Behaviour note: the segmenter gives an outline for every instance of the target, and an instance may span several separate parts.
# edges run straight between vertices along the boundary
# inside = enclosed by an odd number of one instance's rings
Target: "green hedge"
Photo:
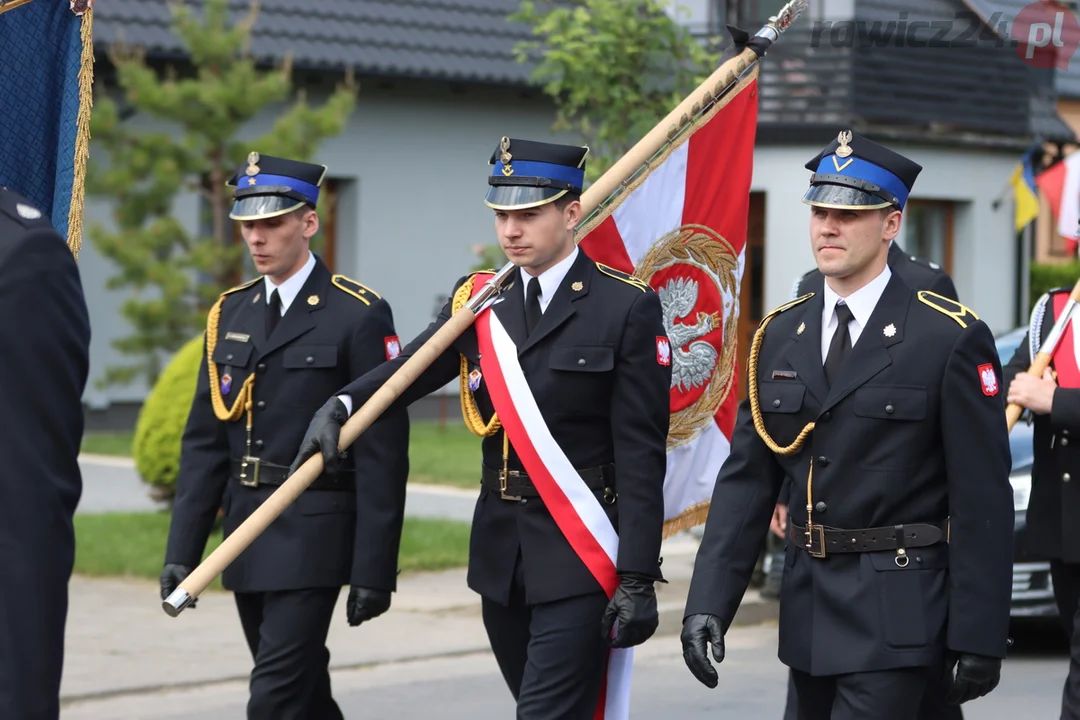
[[[1046,264],[1032,263],[1030,271],[1030,306],[1028,310],[1029,315],[1037,301],[1043,294],[1052,289],[1058,287],[1072,288],[1080,277],[1080,261],[1064,264]]]
[[[195,393],[197,376],[203,350],[203,337],[201,333],[178,350],[165,368],[142,406],[136,425],[133,441],[133,455],[137,470],[143,480],[151,486],[154,499],[170,502],[174,496],[180,458],[182,437]]]

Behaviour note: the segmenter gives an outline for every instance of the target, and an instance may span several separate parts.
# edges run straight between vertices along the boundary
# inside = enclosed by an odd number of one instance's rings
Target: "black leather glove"
[[[385,591],[352,586],[350,590],[347,602],[347,616],[349,625],[355,627],[368,620],[374,619],[388,610],[391,604],[391,593]]]
[[[183,580],[192,572],[192,568],[185,565],[173,563],[166,563],[159,578],[161,599],[166,600],[176,589]],[[192,601],[189,607],[194,608],[198,599]]]
[[[946,700],[949,704],[959,705],[986,695],[996,688],[1000,680],[1001,659],[968,653],[949,653],[946,663],[946,685],[948,689]],[[955,666],[955,678],[952,674]]]
[[[314,415],[306,431],[297,455],[289,469],[290,476],[309,458],[321,452],[324,463],[324,473],[333,473],[338,471],[346,453],[337,453],[341,426],[347,421],[349,416],[343,402],[338,397],[331,397]]]
[[[709,614],[692,614],[684,620],[681,636],[684,661],[695,677],[703,684],[710,688],[715,688],[718,683],[718,674],[708,660],[708,643],[712,644],[713,657],[719,665],[725,658],[725,647],[721,622],[717,616]]]
[[[610,647],[617,648],[631,647],[643,643],[653,635],[659,625],[659,619],[653,579],[634,574],[620,575],[621,582],[607,606],[602,619],[602,637],[608,640]],[[617,618],[619,624],[617,636],[611,639],[611,632]]]

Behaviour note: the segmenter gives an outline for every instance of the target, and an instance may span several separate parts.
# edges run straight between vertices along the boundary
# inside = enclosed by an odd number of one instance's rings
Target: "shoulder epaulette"
[[[381,299],[381,295],[359,282],[340,274],[336,274],[332,276],[332,285],[370,306],[371,302],[368,296],[372,296],[376,299]]]
[[[614,278],[637,288],[643,292],[647,292],[650,288],[648,284],[636,277],[610,267],[598,262],[595,263],[598,270],[604,274]]]
[[[762,319],[761,324],[763,325],[766,321],[779,314],[814,297],[815,293],[809,292],[785,303],[775,308],[766,314]]]
[[[935,271],[941,271],[941,266],[938,264],[927,259],[912,255],[908,258],[913,262],[914,262]]]
[[[21,226],[26,227],[50,224],[49,219],[39,209],[35,207],[23,196],[13,191],[0,187],[0,210],[10,217]]]
[[[948,316],[955,320],[962,328],[966,328],[971,320],[979,320],[978,315],[969,308],[961,303],[930,291],[922,290],[917,293],[918,299],[923,303]]]
[[[224,291],[220,294],[220,298],[236,292],[247,289],[263,279],[262,277],[258,277]]]

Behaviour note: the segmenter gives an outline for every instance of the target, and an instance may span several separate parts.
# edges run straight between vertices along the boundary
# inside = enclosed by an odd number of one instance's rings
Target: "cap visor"
[[[888,207],[893,204],[875,195],[851,187],[829,184],[812,185],[807,191],[802,200],[805,203],[813,206],[832,209],[863,210],[878,209]]]
[[[540,206],[552,202],[563,195],[568,191],[555,188],[546,187],[514,186],[490,186],[485,202],[489,207],[499,210],[514,210]]]
[[[251,220],[264,219],[288,213],[301,207],[304,203],[295,199],[279,196],[264,195],[241,198],[235,202],[229,217],[235,220]]]

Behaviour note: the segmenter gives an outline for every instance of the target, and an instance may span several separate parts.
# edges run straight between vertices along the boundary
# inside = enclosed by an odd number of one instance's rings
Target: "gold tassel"
[[[82,46],[81,65],[78,77],[79,85],[79,108],[77,116],[77,132],[75,145],[73,186],[68,218],[68,242],[69,248],[77,260],[82,241],[84,200],[85,196],[84,186],[90,141],[90,113],[93,102],[92,92],[94,55],[92,32],[93,8],[86,10],[82,17],[81,34]]]

